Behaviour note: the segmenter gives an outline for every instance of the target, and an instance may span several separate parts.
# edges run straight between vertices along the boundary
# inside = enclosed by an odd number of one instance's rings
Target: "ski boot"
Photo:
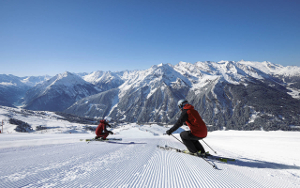
[[[199,151],[195,154],[197,154],[197,156],[204,158],[206,158],[210,155],[209,152],[203,152]]]
[[[188,150],[182,150],[182,153],[191,154],[193,153]]]

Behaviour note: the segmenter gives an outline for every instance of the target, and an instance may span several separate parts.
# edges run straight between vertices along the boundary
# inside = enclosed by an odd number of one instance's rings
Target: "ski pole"
[[[183,142],[181,141],[172,134],[171,134],[173,137],[183,144]]]
[[[218,153],[214,150],[202,139],[203,142],[216,154]]]
[[[218,169],[218,167],[213,163],[209,161],[203,157],[201,157],[203,160],[213,167],[213,168]],[[172,134],[171,135],[180,142],[185,145],[183,142],[178,139]]]

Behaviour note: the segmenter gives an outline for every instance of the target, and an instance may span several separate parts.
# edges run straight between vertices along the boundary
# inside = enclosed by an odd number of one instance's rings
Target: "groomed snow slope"
[[[144,125],[128,124],[112,131],[116,134],[109,137],[123,138],[123,141],[92,142],[88,143],[79,141],[80,138],[92,138],[94,134],[63,134],[56,132],[46,134],[26,133],[0,134],[0,187],[106,187],[159,187],[163,188],[170,187],[224,187],[229,188],[234,187],[238,188],[245,187],[300,187],[300,153],[297,148],[300,138],[300,132],[264,132],[256,131],[252,132],[240,131],[219,131],[210,133],[205,140],[220,155],[237,158],[236,162],[225,163],[214,161],[220,170],[215,169],[200,158],[180,153],[158,149],[157,145],[168,145],[184,149],[183,145],[171,136],[162,135],[166,129],[157,125]],[[204,146],[208,151],[209,149],[205,144]],[[179,138],[179,133],[174,134]]]

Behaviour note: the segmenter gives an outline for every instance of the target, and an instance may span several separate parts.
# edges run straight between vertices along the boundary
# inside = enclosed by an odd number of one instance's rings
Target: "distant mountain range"
[[[64,110],[77,101],[81,99],[99,93],[92,84],[85,81],[77,75],[67,72],[64,73],[57,75],[48,80],[43,82],[28,90],[24,98],[25,109],[33,110],[52,111],[62,111]]]
[[[0,74],[0,105],[8,106],[13,107],[22,103],[22,99],[25,95],[28,90],[36,85],[36,84],[41,83],[46,80],[50,78],[50,76],[38,76],[34,77],[30,76],[26,77],[19,77],[12,75]]]
[[[267,62],[252,62],[243,61],[198,62],[194,64],[181,62],[174,66],[169,64],[156,65],[146,70],[136,71],[109,72],[98,71],[88,74],[78,74],[66,72],[52,77],[47,76],[22,78],[11,75],[0,75],[0,105],[9,106],[14,106],[22,103],[24,109],[48,111],[57,111],[90,118],[102,118],[108,115],[117,121],[136,122],[142,123],[147,122],[174,123],[180,114],[177,104],[178,99],[186,98],[198,111],[211,130],[225,129],[246,130],[296,130],[300,123],[300,67],[294,66],[285,67]]]

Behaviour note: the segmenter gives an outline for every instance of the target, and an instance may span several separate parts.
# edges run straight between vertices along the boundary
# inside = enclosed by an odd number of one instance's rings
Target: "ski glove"
[[[167,135],[171,135],[173,133],[169,130],[167,130],[166,133]]]

